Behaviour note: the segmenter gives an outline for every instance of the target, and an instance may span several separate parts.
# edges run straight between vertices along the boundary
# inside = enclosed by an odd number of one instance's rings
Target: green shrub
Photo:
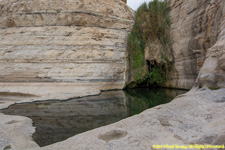
[[[150,40],[158,39],[161,43],[165,49],[169,47],[171,42],[170,41],[169,31],[170,25],[170,18],[168,14],[168,9],[166,4],[164,1],[154,0],[148,4],[144,3],[139,7],[136,13],[135,21],[131,32],[128,37],[128,53],[130,68],[134,70],[133,72],[134,72],[133,76],[137,83],[141,83],[145,80],[152,84],[154,83],[159,84],[163,83],[165,80],[164,72],[166,72],[162,70],[164,64],[159,64],[150,72],[146,71],[146,64],[144,56],[145,51],[144,53],[146,43]],[[163,57],[163,52],[162,54],[162,58],[164,58],[165,62],[169,62],[168,58],[164,56]]]
[[[219,87],[209,87],[210,90],[219,90],[221,88]]]
[[[148,10],[144,12],[143,13],[141,17],[142,17],[142,20],[145,20],[143,24],[142,23],[142,28],[144,35],[144,39],[147,40],[150,38],[150,40],[156,39],[156,38],[160,40],[162,44],[168,44],[170,40],[169,34],[170,22],[170,18],[168,14],[168,8],[165,2],[157,0],[153,0],[155,1],[150,2],[148,6]]]
[[[144,56],[144,52],[145,44],[146,44],[143,38],[143,33],[141,25],[143,24],[143,21],[141,17],[142,13],[147,10],[147,6],[148,5],[144,4],[142,6],[141,5],[137,11],[134,25],[133,26],[132,30],[128,37],[128,47],[129,61],[130,61],[132,65],[130,67],[139,73],[140,74],[135,74],[135,78],[137,79],[141,78],[140,72],[142,72],[141,68],[145,65]]]
[[[165,80],[164,78],[163,71],[160,67],[154,67],[152,71],[147,74],[147,79],[146,77],[147,82],[151,85],[155,85],[154,84],[158,85],[162,84]]]

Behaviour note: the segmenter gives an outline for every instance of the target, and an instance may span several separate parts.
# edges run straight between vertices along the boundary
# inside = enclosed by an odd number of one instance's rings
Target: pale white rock
[[[28,87],[32,87],[34,82],[44,83],[40,88],[44,88],[45,82],[51,84],[52,82],[65,83],[75,83],[69,91],[71,91],[79,84],[94,83],[97,90],[114,89],[122,89],[125,83],[126,53],[126,40],[133,23],[133,12],[125,3],[120,0],[102,0],[98,1],[86,0],[67,0],[63,1],[59,0],[34,0],[30,1],[26,0],[2,0],[0,4],[0,80],[7,88],[4,87],[0,86],[0,92],[7,92],[8,88],[12,89],[11,85],[15,87],[21,83],[26,83]],[[32,93],[23,84],[23,87],[12,90],[19,93]]]
[[[35,132],[35,128],[33,127],[32,126],[32,120],[28,118],[19,116],[8,116],[0,113],[0,119],[1,117],[0,126],[0,148],[1,150],[10,149],[19,150],[32,148],[37,147],[39,147],[32,139],[31,135]]]

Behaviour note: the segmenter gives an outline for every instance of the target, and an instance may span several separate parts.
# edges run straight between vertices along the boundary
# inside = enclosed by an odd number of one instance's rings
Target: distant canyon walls
[[[194,84],[198,87],[206,86],[211,87],[225,87],[225,29],[225,1],[223,0],[179,0],[167,0],[168,4],[170,8],[170,14],[172,22],[171,27],[171,35],[173,39],[172,50],[173,55],[174,63],[169,80],[165,86],[170,87],[190,89]]]
[[[120,0],[47,0],[2,0],[0,3],[0,82],[89,82],[99,82],[107,84],[115,84],[114,88],[121,88],[125,85],[126,53],[126,44],[127,36],[133,24],[133,12],[125,3]]]

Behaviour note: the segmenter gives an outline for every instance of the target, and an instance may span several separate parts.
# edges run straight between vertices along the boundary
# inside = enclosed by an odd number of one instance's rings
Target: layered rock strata
[[[121,89],[124,85],[124,76],[126,61],[126,41],[127,35],[133,23],[132,12],[130,8],[125,3],[120,0],[102,0],[98,1],[84,0],[68,0],[64,1],[56,0],[19,0],[4,0],[0,2],[0,82],[23,82],[27,83],[36,82],[59,82],[86,83],[107,84],[107,89],[116,88]]]

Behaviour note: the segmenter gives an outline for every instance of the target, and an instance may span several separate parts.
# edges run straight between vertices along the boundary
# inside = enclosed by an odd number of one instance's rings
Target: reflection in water
[[[138,114],[149,108],[150,108],[154,107],[158,105],[167,103],[171,101],[177,96],[181,94],[183,94],[187,92],[186,90],[182,90],[166,89],[153,88],[153,89],[144,88],[140,88],[138,89],[129,89],[125,90],[126,98],[126,99],[128,102],[128,112],[129,116],[134,116],[132,115]]]
[[[12,105],[7,109],[1,110],[0,112],[11,115],[17,115],[26,116],[32,119],[36,128],[36,131],[33,136],[34,141],[38,143],[40,146],[44,146],[58,142],[80,133],[102,126],[110,124],[118,121],[125,118],[139,113],[148,108],[171,101],[174,97],[187,91],[158,89],[130,89],[132,90],[120,91],[111,91],[103,92],[101,95],[81,98],[72,99],[67,101],[49,101],[28,103]]]
[[[109,92],[103,92],[101,95],[81,98],[64,101],[50,101],[30,103],[18,104],[8,107],[10,108],[2,111],[0,111],[6,114],[15,115],[19,115],[26,116],[32,119],[36,128],[36,131],[33,136],[34,141],[41,146],[45,146],[50,144],[64,140],[72,136],[95,128],[113,123],[127,117],[127,108],[125,102],[125,96],[123,91],[111,91]]]

